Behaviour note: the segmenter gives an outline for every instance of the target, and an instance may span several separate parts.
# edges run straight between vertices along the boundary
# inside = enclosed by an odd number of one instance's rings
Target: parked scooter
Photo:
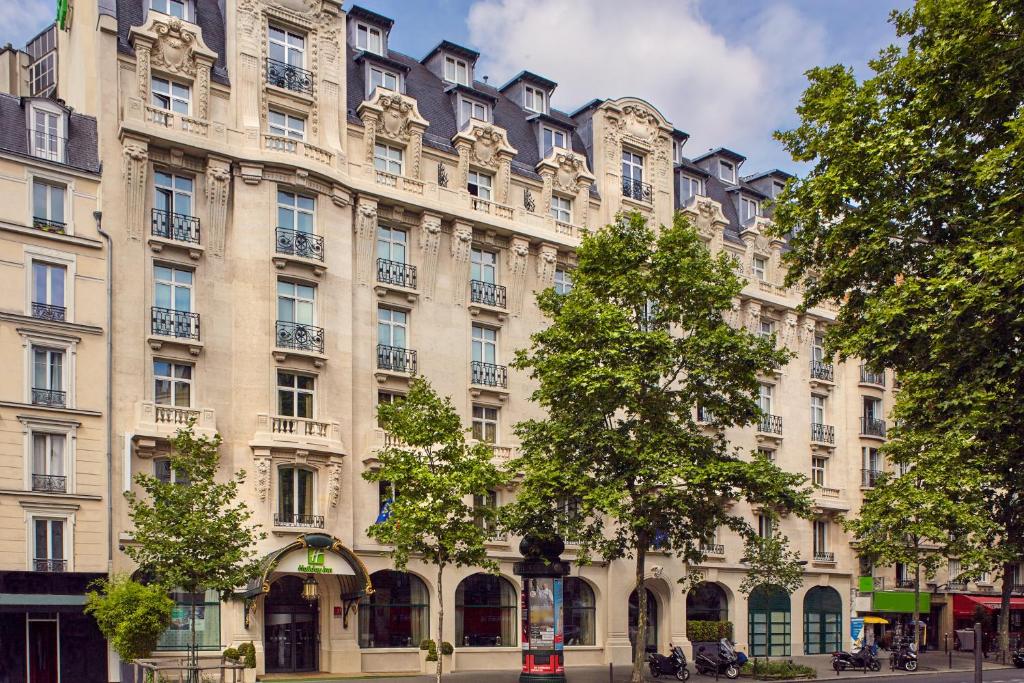
[[[656,653],[650,653],[648,660],[650,672],[653,678],[657,678],[662,675],[674,675],[677,680],[684,681],[688,679],[690,674],[687,667],[686,657],[681,647],[675,645],[670,642],[670,649],[671,655],[667,656]]]
[[[904,638],[896,646],[895,644],[890,656],[892,668],[896,668],[903,669],[910,672],[918,670],[918,658],[915,645],[912,640]]]
[[[1018,668],[1024,668],[1024,649],[1019,649],[1013,653],[1012,658],[1013,664]]]
[[[877,672],[881,670],[881,664],[877,656],[877,652],[867,647],[863,647],[852,652],[839,651],[833,653],[832,668],[837,672],[849,669],[864,669]]]
[[[723,675],[729,679],[736,679],[739,675],[739,661],[732,643],[727,639],[723,638],[719,642],[717,655],[712,655],[707,652],[705,647],[699,648],[694,661],[697,672],[703,675],[708,675],[716,673]]]

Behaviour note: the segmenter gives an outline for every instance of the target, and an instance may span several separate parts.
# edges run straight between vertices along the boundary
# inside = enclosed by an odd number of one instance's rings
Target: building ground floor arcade
[[[251,641],[256,647],[258,672],[328,672],[332,673],[415,672],[431,670],[419,643],[435,636],[438,587],[436,568],[413,561],[404,573],[395,571],[385,551],[352,551],[327,534],[308,534],[282,544],[265,558],[262,575],[245,592],[221,604],[208,595],[198,619],[202,647],[210,652]],[[726,621],[732,624],[734,641],[749,655],[772,657],[830,653],[841,646],[850,616],[851,574],[806,571],[804,585],[792,594],[758,588],[749,597],[739,590],[746,568],[727,565],[701,567],[705,581],[685,595],[677,584],[687,571],[680,560],[655,553],[648,561],[649,648],[665,652],[670,642],[683,645],[689,657],[696,645],[687,638],[687,621]],[[447,568],[441,589],[445,614],[444,641],[454,644],[454,653],[444,657],[446,670],[518,669],[521,665],[520,596],[523,581],[512,572],[517,557],[498,557],[499,571],[493,575],[470,568]],[[632,560],[573,567],[564,584],[563,608],[565,657],[567,667],[630,662],[637,612]],[[174,656],[187,633],[182,618],[162,642],[160,655]],[[182,597],[180,608],[187,617],[188,601]]]

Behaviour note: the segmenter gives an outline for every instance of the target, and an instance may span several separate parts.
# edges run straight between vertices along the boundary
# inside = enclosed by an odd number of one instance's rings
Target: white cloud
[[[669,121],[692,136],[685,151],[693,156],[710,147],[727,146],[749,157],[745,173],[777,165],[789,166],[785,152],[770,138],[772,130],[787,122],[804,84],[802,72],[822,57],[823,31],[788,5],[765,2],[759,11],[743,18],[736,34],[746,37],[740,42],[728,40],[702,17],[697,0],[532,0],[476,0],[467,17],[471,42],[482,50],[477,75],[490,74],[492,83],[501,83],[522,69],[532,70],[559,83],[553,104],[568,111],[594,98],[641,97],[657,107]]]

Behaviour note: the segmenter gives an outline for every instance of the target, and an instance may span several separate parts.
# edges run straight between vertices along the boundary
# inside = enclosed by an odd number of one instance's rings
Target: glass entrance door
[[[301,597],[302,579],[295,576],[285,576],[272,583],[264,608],[266,665],[267,672],[306,672],[318,670],[319,627],[319,612],[317,603],[309,603]]]

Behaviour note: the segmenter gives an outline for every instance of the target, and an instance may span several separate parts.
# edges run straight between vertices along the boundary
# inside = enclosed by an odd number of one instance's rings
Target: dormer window
[[[681,201],[686,202],[695,196],[703,195],[702,181],[698,178],[684,175],[681,178]]]
[[[542,156],[547,156],[554,148],[568,149],[567,136],[565,131],[545,126],[543,128],[542,140],[543,144]]]
[[[184,115],[190,114],[190,86],[156,77],[151,77],[152,106]]]
[[[356,48],[379,55],[383,55],[383,34],[380,28],[374,27],[359,23],[356,29]]]
[[[757,201],[744,197],[740,197],[740,219],[742,223],[746,223],[759,215],[759,205]]]
[[[546,105],[545,107],[546,96],[545,92],[532,86],[526,85],[524,88],[524,108],[529,111],[540,113],[546,113]]]
[[[719,177],[724,181],[731,183],[735,183],[736,177],[736,169],[734,164],[724,160],[719,160]]]
[[[485,122],[489,122],[490,118],[489,106],[485,104],[460,96],[459,101],[459,122],[460,128],[473,119]]]
[[[681,159],[681,146],[677,140],[672,140],[672,155],[673,163],[676,164],[680,163]]]
[[[154,11],[188,21],[192,21],[192,14],[189,0],[150,0],[150,9]]]
[[[379,87],[396,92],[399,92],[399,75],[392,71],[375,66],[369,66],[368,92],[368,96],[372,96],[375,89]]]
[[[469,86],[469,67],[466,61],[450,56],[445,56],[444,79],[449,82],[467,86]]]
[[[34,102],[30,111],[30,119],[31,123],[30,138],[31,151],[33,156],[57,162],[64,163],[65,142],[64,138],[65,114],[55,106],[51,108],[40,102]]]

